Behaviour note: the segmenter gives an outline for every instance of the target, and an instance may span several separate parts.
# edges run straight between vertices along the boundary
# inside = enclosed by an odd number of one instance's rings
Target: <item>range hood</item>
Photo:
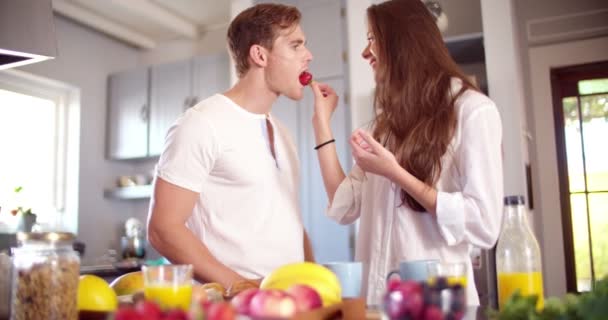
[[[0,70],[24,65],[54,58],[57,54],[57,48],[53,15],[51,0],[0,0]]]

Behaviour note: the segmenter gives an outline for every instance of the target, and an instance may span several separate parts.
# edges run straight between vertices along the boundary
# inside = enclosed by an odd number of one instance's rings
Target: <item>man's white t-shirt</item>
[[[267,275],[274,269],[282,265],[304,260],[303,243],[303,227],[298,203],[299,167],[296,148],[287,129],[275,119],[268,117],[273,127],[276,159],[272,155],[269,142],[266,115],[250,113],[222,94],[217,94],[199,103],[185,112],[168,131],[164,149],[156,169],[156,175],[169,183],[191,190],[200,194],[187,225],[218,260],[246,278],[259,278]]]

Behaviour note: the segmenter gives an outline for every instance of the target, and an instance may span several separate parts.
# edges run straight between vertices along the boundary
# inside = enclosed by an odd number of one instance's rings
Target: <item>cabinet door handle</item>
[[[147,122],[149,117],[149,109],[147,104],[143,104],[140,110],[140,118],[143,120],[141,121]]]

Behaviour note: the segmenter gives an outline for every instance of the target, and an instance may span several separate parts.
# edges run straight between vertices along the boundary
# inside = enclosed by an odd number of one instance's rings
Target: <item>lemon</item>
[[[117,309],[118,301],[116,294],[104,279],[93,275],[84,275],[80,277],[78,292],[77,304],[78,310],[109,312]]]

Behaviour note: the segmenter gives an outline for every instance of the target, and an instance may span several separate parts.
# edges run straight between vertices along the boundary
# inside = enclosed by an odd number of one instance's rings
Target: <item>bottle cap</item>
[[[510,195],[512,196],[508,196],[504,197],[504,205],[521,205],[525,204],[525,201],[524,196],[520,195]]]

